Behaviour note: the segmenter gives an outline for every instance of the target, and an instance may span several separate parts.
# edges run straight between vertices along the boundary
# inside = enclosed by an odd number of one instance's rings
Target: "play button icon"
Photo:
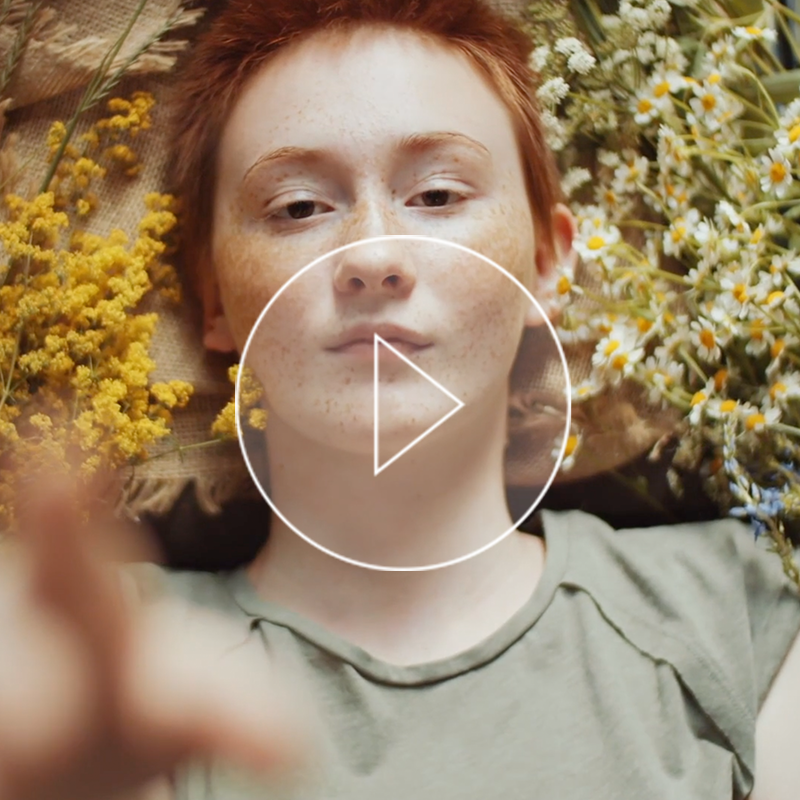
[[[449,419],[463,407],[464,403],[383,338],[376,333],[374,337],[374,476],[378,475]],[[381,364],[391,360],[398,359],[414,371],[432,387],[453,401],[454,407],[415,438],[385,460],[381,460],[381,379]]]
[[[478,555],[514,533],[539,503],[554,477],[571,431],[569,375],[564,354],[549,317],[520,279],[535,279],[527,259],[513,263],[511,271],[463,245],[425,236],[399,234],[360,240],[338,247],[302,267],[293,254],[284,265],[279,258],[252,277],[253,297],[247,304],[247,318],[264,302],[245,344],[236,374],[235,419],[238,438],[252,481],[271,509],[268,539],[278,547],[295,548],[290,531],[323,553],[358,567],[389,571],[435,570]],[[511,483],[521,464],[532,483]],[[305,253],[300,236],[288,253]],[[241,331],[247,319],[227,320]]]

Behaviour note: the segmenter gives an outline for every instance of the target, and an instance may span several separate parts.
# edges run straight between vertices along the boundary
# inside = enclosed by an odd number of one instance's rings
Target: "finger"
[[[75,481],[61,474],[51,477],[37,504],[27,504],[24,513],[20,516],[22,537],[28,547],[30,559],[30,593],[33,600],[51,611],[80,636],[97,665],[98,679],[101,675],[110,676],[116,669],[129,631],[125,607],[120,588],[114,581],[92,540],[85,521],[81,517],[81,494]]]
[[[3,652],[0,661],[0,770],[7,786],[14,781],[18,788],[32,779],[47,774],[69,759],[89,732],[91,686],[84,652],[79,648],[75,639],[56,618],[28,607],[16,609],[12,619],[7,617],[2,621]]]
[[[255,770],[270,772],[301,762],[313,744],[310,716],[271,668],[263,648],[255,638],[246,641],[247,629],[215,614],[187,610],[186,606],[162,603],[146,626],[136,665],[131,663],[128,724],[140,734],[149,730],[145,746],[153,758],[168,753],[173,763],[157,765],[159,769],[167,770],[183,759],[221,757]]]

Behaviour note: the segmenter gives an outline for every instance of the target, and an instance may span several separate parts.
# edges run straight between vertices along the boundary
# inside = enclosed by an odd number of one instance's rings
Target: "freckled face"
[[[410,32],[364,26],[339,36],[321,32],[285,49],[250,80],[227,122],[220,144],[214,214],[213,259],[223,308],[239,351],[268,300],[306,265],[328,252],[349,243],[386,234],[411,234],[434,237],[469,247],[498,263],[531,289],[535,270],[534,226],[510,114],[481,73],[459,52]],[[419,366],[468,405],[453,421],[505,407],[507,380],[521,336],[527,304],[523,293],[505,275],[471,255],[436,244],[385,242],[351,249],[318,265],[290,285],[267,314],[265,329],[271,332],[255,359],[247,358],[265,384],[270,411],[302,433],[350,450],[372,451],[373,360],[358,353],[358,344],[339,345],[354,326],[388,322],[410,333],[384,334]],[[409,427],[424,430],[451,407],[450,401],[419,391],[419,380],[393,371],[396,361],[385,370],[392,389],[381,397],[381,428],[394,426],[403,440]]]

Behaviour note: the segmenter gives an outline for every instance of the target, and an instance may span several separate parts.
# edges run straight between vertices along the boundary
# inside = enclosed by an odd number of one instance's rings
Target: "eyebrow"
[[[488,148],[479,141],[463,133],[444,131],[412,134],[399,139],[398,151],[420,154],[445,146],[454,145],[472,150],[484,158],[491,160],[491,154]],[[330,156],[330,150],[323,149],[285,146],[261,155],[246,171],[242,180],[243,184],[252,172],[266,165],[285,162],[312,163],[321,161]]]

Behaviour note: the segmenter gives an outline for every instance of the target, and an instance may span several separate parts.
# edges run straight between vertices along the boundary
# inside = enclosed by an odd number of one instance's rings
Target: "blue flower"
[[[750,502],[744,502],[743,505],[734,507],[729,510],[729,515],[735,517],[743,519],[749,519],[753,528],[754,535],[756,540],[767,531],[769,521],[775,519],[785,511],[785,504],[782,496],[789,486],[779,489],[774,487],[762,488],[751,483],[750,494]],[[732,491],[735,485],[731,484]]]

